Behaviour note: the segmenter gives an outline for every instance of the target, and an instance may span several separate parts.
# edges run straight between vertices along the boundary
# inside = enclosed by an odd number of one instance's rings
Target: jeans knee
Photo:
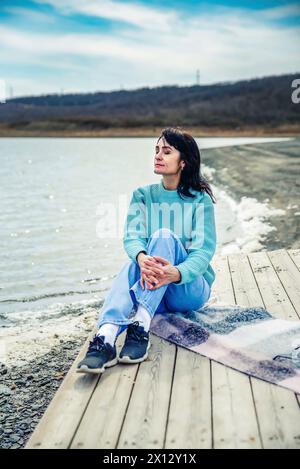
[[[161,228],[152,233],[151,238],[169,238],[173,236],[174,236],[174,232],[168,228]]]

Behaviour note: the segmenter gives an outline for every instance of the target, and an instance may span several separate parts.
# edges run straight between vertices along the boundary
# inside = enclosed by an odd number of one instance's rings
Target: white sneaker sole
[[[82,365],[81,367],[76,369],[77,374],[78,373],[95,374],[100,374],[104,372],[106,368],[112,367],[118,363],[118,361],[117,356],[116,358],[104,364],[102,368],[90,368],[86,365]]]
[[[119,363],[123,363],[127,364],[132,363],[132,364],[137,363],[139,363],[147,359],[148,357],[148,350],[149,350],[151,345],[150,340],[149,340],[146,352],[144,356],[137,359],[131,359],[129,356],[119,357],[118,358]]]

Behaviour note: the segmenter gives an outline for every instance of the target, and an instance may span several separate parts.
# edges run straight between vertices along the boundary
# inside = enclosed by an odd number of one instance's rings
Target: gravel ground
[[[1,409],[0,420],[0,447],[6,449],[16,449],[23,448],[61,383],[64,377],[68,371],[86,339],[86,337],[79,338],[75,338],[69,341],[64,341],[59,345],[54,347],[47,353],[30,362],[25,366],[18,366],[9,368],[0,362],[0,373],[1,377],[0,392],[0,405]]]

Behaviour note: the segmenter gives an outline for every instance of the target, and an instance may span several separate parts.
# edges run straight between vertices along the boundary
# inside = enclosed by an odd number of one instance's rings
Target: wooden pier
[[[83,357],[94,332],[93,330],[28,442],[25,448],[100,448],[105,449],[150,448],[154,449],[241,448],[300,448],[300,395],[286,389],[246,375],[152,335],[148,360],[140,364],[130,365],[121,364],[106,370],[102,376],[83,375],[76,373],[76,365]],[[290,320],[300,320],[300,250],[281,250],[250,253],[214,257],[212,265],[216,272],[216,279],[213,285],[213,291],[222,302],[247,306],[261,305],[278,318]],[[124,334],[117,339],[119,348],[124,338]]]

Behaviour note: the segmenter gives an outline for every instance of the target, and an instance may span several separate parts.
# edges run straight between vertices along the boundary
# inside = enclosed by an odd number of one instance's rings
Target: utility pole
[[[14,98],[13,97],[13,86],[10,86],[9,91],[10,99]]]
[[[200,86],[200,71],[201,70],[197,69],[196,74],[196,82],[197,86]]]

